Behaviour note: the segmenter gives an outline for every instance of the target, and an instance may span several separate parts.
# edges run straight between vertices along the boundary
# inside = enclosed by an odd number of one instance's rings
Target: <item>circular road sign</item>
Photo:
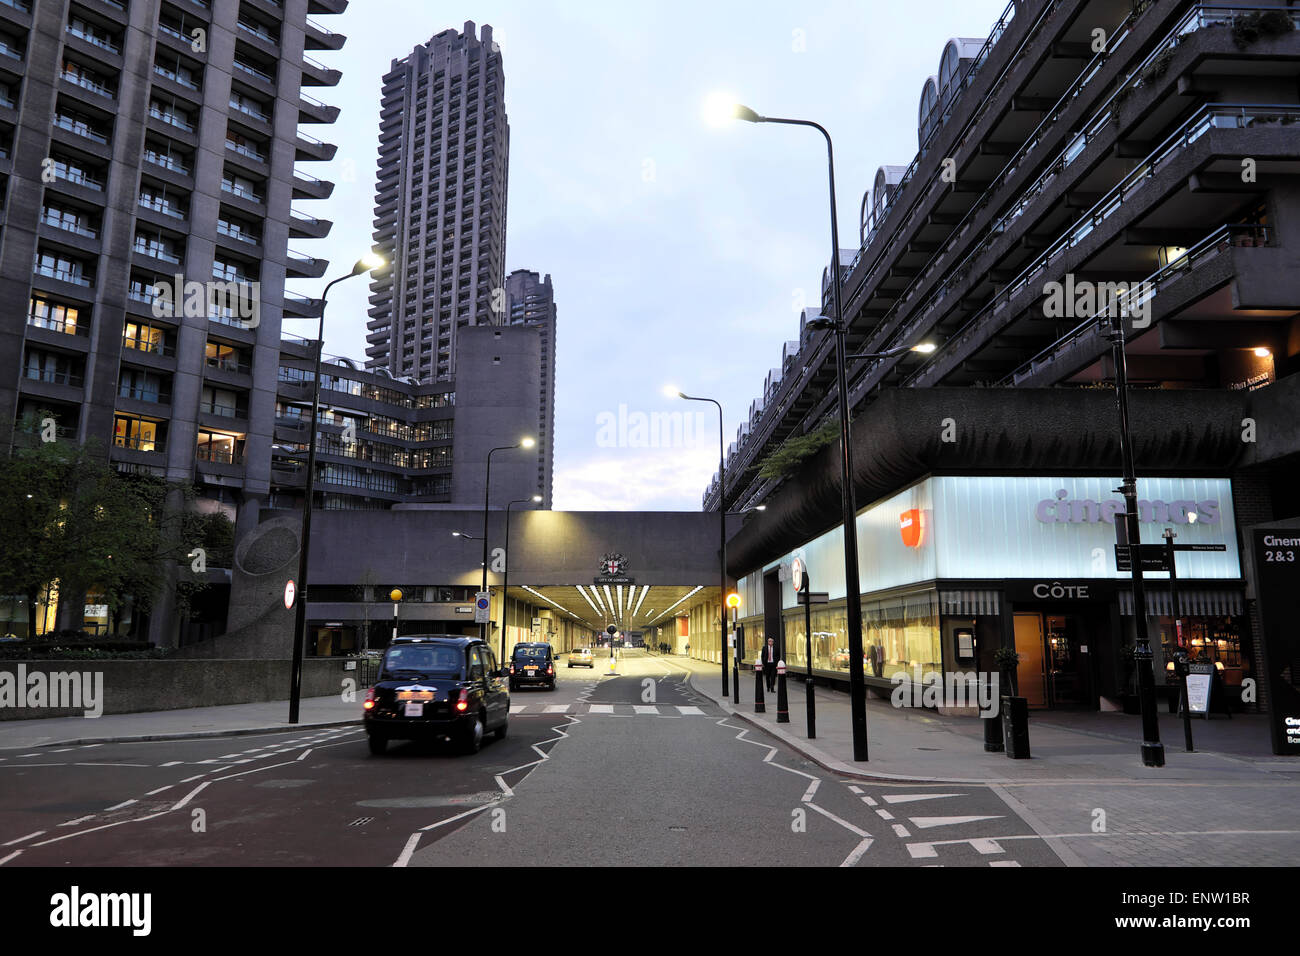
[[[796,592],[802,591],[805,583],[804,570],[804,566],[802,560],[798,558],[793,558],[791,565],[791,570],[793,587]]]
[[[296,591],[295,583],[291,578],[286,584],[284,592],[284,605],[286,609],[291,609],[294,603]]]
[[[480,610],[484,610],[488,609],[489,605],[489,599],[485,597],[481,597],[476,600],[476,605]]]

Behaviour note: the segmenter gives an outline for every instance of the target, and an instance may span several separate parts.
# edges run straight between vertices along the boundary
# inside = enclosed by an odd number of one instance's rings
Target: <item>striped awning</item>
[[[1179,587],[1179,602],[1181,613],[1188,616],[1240,616],[1244,614],[1244,603],[1241,588],[1183,588]],[[1148,616],[1172,616],[1171,592],[1165,587],[1155,588],[1149,586],[1144,590]],[[1118,595],[1120,611],[1123,616],[1133,616],[1133,596],[1131,590],[1119,590]]]
[[[952,590],[940,592],[940,612],[945,615],[1000,615],[1000,592],[991,590],[979,590]]]

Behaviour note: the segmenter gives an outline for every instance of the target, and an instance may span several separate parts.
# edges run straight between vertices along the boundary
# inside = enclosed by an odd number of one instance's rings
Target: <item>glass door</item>
[[[1029,707],[1043,708],[1048,705],[1045,676],[1044,636],[1042,616],[1037,612],[1025,613],[1016,612],[1014,618],[1015,650],[1020,656],[1017,672],[1018,695],[1027,698]]]

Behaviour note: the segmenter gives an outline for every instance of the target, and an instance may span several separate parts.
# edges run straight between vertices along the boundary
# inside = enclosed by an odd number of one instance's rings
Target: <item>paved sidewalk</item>
[[[356,701],[345,702],[337,695],[301,699],[298,725],[288,724],[288,700],[102,716],[97,718],[66,717],[0,721],[0,750],[21,749],[57,744],[76,744],[243,735],[301,728],[337,726],[360,722],[361,718],[360,693]]]
[[[1166,757],[1165,768],[1145,768],[1140,760],[1141,717],[1110,713],[1072,712],[1030,712],[1030,759],[1010,759],[1003,753],[984,752],[982,721],[972,717],[947,717],[919,708],[894,708],[889,701],[867,694],[868,762],[854,762],[848,694],[819,686],[815,690],[817,739],[807,739],[806,699],[802,680],[787,679],[789,723],[776,723],[776,693],[765,694],[766,714],[754,714],[755,678],[751,669],[740,672],[740,705],[721,699],[721,665],[671,656],[657,658],[682,667],[691,674],[692,686],[728,712],[765,730],[832,772],[875,779],[998,784],[1074,781],[1267,780],[1300,780],[1300,758],[1271,755],[1266,715],[1248,714],[1192,720],[1195,753],[1184,752],[1182,720],[1160,710],[1160,729]]]

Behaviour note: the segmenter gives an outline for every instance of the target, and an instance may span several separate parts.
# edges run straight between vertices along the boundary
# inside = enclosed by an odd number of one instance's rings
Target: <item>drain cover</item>
[[[936,751],[936,752],[940,750],[940,748],[926,747],[919,747],[915,749],[922,751]]]
[[[684,826],[668,826],[669,831],[676,832],[685,832],[688,828]]]
[[[362,817],[353,821],[346,826],[350,827],[362,827],[374,821],[375,817]]]

